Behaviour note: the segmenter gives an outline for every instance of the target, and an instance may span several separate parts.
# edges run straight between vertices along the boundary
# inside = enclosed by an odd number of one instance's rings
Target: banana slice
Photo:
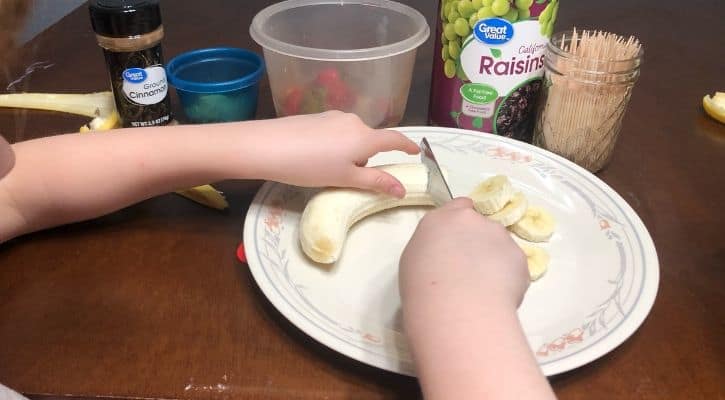
[[[528,202],[525,196],[518,191],[507,204],[499,211],[487,217],[508,227],[519,221],[525,214],[528,207]]]
[[[301,217],[299,228],[299,238],[302,249],[307,256],[318,263],[328,264],[337,261],[342,251],[348,231],[353,224],[367,216],[388,209],[401,206],[424,205],[434,205],[434,201],[426,191],[428,183],[428,170],[423,164],[393,164],[378,167],[394,176],[402,183],[406,190],[406,196],[402,199],[383,194],[353,189],[333,188],[326,189],[313,196],[307,204]]]
[[[519,221],[509,227],[510,231],[514,233],[521,238],[533,242],[543,242],[548,241],[554,232],[555,228],[555,219],[549,212],[538,206],[529,206],[524,215]]]
[[[480,213],[486,215],[490,215],[502,210],[507,203],[512,199],[515,194],[514,190],[507,177],[503,175],[496,175],[480,183],[473,191],[470,196],[474,203],[475,209]]]
[[[527,263],[531,281],[535,281],[537,280],[546,273],[550,259],[548,252],[542,248],[537,246],[523,243],[517,242],[517,243],[527,257]]]

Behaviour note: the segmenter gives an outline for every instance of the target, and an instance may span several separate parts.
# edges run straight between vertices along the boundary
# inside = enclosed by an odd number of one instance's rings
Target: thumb
[[[473,208],[473,202],[470,198],[466,197],[458,197],[443,205],[440,209],[445,209],[452,210],[456,209]]]
[[[404,197],[406,192],[404,186],[394,177],[388,173],[374,168],[364,167],[362,168],[356,168],[352,182],[353,186],[363,189],[371,190],[400,198]]]

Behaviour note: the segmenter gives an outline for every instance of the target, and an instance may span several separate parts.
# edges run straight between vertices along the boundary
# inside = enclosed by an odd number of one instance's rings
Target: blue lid
[[[264,63],[261,57],[255,53],[247,50],[229,47],[221,47],[217,48],[206,48],[183,53],[171,59],[165,67],[170,84],[180,90],[201,93],[217,93],[238,90],[255,84],[259,81],[264,71]]]

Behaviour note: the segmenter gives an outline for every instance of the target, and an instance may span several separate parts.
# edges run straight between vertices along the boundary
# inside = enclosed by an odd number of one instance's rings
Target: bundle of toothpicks
[[[631,36],[627,38],[603,31],[578,31],[574,29],[568,37],[565,33],[560,41],[552,42],[560,51],[547,53],[549,65],[546,72],[547,83],[536,126],[535,144],[561,155],[594,172],[604,167],[610,159],[633,86],[639,74],[639,66],[641,62],[641,46],[639,41]]]

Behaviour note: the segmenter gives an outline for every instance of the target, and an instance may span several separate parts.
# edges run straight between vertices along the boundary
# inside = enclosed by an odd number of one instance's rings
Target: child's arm
[[[395,178],[378,170],[363,167],[369,157],[381,151],[398,150],[416,154],[418,146],[398,132],[370,129],[352,114],[329,112],[323,114],[238,123],[129,129],[98,133],[62,135],[13,144],[16,160],[14,168],[0,182],[0,242],[25,233],[49,227],[99,216],[159,194],[225,179],[265,179],[305,186],[349,186],[387,192],[397,196],[405,195],[403,187]]]
[[[460,198],[428,213],[421,222],[401,258],[400,282],[405,330],[410,342],[424,394],[427,399],[549,399],[555,398],[532,353],[520,325],[516,311],[528,286],[529,278],[525,258],[504,227],[474,212],[470,199]]]

